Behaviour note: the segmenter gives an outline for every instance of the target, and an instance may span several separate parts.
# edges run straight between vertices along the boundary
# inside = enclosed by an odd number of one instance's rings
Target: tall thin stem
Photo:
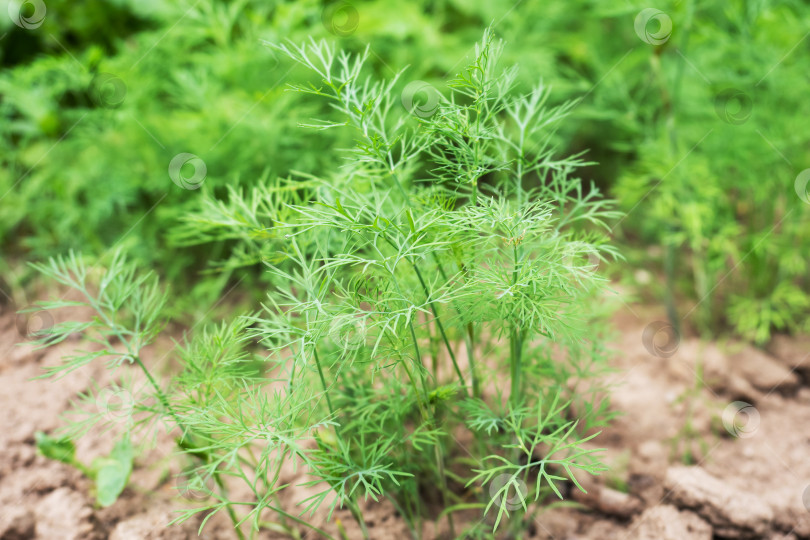
[[[317,368],[320,380],[323,388],[327,403],[330,413],[330,415],[334,416],[334,410],[329,393],[329,389],[326,382],[323,371],[321,363],[316,348],[313,348],[313,357],[315,361]],[[337,433],[337,426],[336,426],[335,429]]]
[[[466,387],[466,382],[456,359],[453,349],[448,339],[443,325],[439,316],[438,309],[432,301],[430,301],[430,292],[417,266],[412,261],[411,263],[425,294],[428,299],[428,303],[434,316],[438,329],[446,349],[456,372],[462,385]]]
[[[437,308],[431,298],[431,293],[416,262],[411,257],[407,258],[414,271],[419,281],[435,319],[444,344],[456,372],[462,385],[466,387],[465,380],[458,364],[452,347],[448,339]],[[409,211],[412,209],[411,200],[395,172],[391,170],[390,174],[406,202]],[[442,270],[443,279],[447,280]],[[390,244],[391,242],[385,237],[384,237]]]
[[[136,363],[144,373],[157,395],[159,400],[176,423],[183,433],[183,438],[188,440],[192,446],[196,446],[191,438],[191,433],[179,417],[170,404],[167,397],[143,362],[139,356],[134,356]],[[239,526],[239,521],[231,504],[227,504],[225,509],[234,525],[234,529],[239,539],[244,540],[245,538]],[[227,499],[227,489],[217,470],[213,477],[222,495]],[[208,452],[198,453],[206,463],[210,463],[210,456]]]
[[[87,291],[83,289],[82,293],[117,338],[125,345],[130,356],[139,367],[154,390],[161,404],[173,419],[182,432],[181,441],[185,441],[196,450],[196,445],[192,438],[190,429],[184,423],[171,405],[165,393],[141,359],[137,348],[133,347],[129,340],[125,339],[122,331],[116,323],[107,315],[102,307]],[[228,503],[226,510],[233,524],[239,540],[246,539],[240,528],[240,521],[237,517],[232,505]],[[213,476],[216,483],[223,497],[227,499],[227,489],[218,473],[218,466]],[[206,452],[195,452],[206,464],[210,463],[210,453]]]
[[[351,513],[361,530],[364,539],[370,538],[364,519],[362,512],[359,507],[356,498],[352,497],[346,502],[349,508]],[[319,357],[317,353],[317,349],[313,348],[313,357],[315,361],[330,413],[333,417],[335,413],[329,394],[329,390],[323,372],[322,366]],[[336,436],[341,440],[341,432],[336,422],[334,426]]]
[[[511,379],[510,400],[513,405],[518,405],[522,394],[521,382],[523,335],[519,327],[515,324],[510,337],[510,367]]]
[[[521,328],[517,322],[513,322],[510,340],[510,368],[511,379],[510,400],[515,407],[520,401],[522,394],[521,383],[522,361],[523,333]],[[520,254],[517,245],[517,241],[513,242],[513,266],[512,285],[516,285],[518,276],[519,268]]]
[[[436,463],[443,503],[445,507],[449,507],[449,491],[444,470],[444,454],[440,444],[437,443],[434,448],[434,455]],[[412,321],[409,321],[409,328],[413,343],[417,364],[421,366],[421,355],[414,327]],[[424,420],[433,427],[436,427],[436,418],[435,411],[431,416],[427,411],[428,404],[426,400],[423,412]],[[448,514],[448,520],[451,536],[455,537],[455,530],[452,515]],[[428,392],[423,373],[421,378],[422,382],[423,390],[425,394],[424,398],[427,400],[428,396]]]
[[[470,364],[472,387],[472,397],[477,398],[481,396],[480,385],[475,369],[474,346],[475,342],[474,335],[474,328],[472,323],[467,323],[465,331],[465,346],[467,354],[468,362]]]
[[[470,375],[472,386],[471,395],[476,398],[480,396],[480,387],[475,367],[474,346],[474,328],[472,323],[467,323],[465,330],[465,345],[468,362],[470,370]],[[448,278],[442,265],[434,252],[433,257],[439,272],[445,282],[447,282]],[[462,316],[460,309],[456,308],[457,315]]]

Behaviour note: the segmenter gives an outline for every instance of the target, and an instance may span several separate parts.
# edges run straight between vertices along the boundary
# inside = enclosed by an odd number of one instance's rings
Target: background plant
[[[807,158],[790,140],[797,136],[793,116],[785,111],[804,107],[802,98],[788,88],[802,70],[806,57],[784,55],[799,39],[802,8],[792,4],[725,5],[688,2],[665,10],[675,29],[665,43],[648,48],[648,101],[655,105],[656,117],[651,118],[637,147],[638,160],[620,176],[615,193],[631,209],[628,224],[639,233],[642,240],[664,245],[672,289],[690,291],[690,300],[674,321],[692,316],[703,335],[719,332],[730,325],[737,333],[761,345],[769,340],[772,330],[797,330],[806,324],[810,299],[807,295],[806,260],[799,253],[806,248],[807,205],[796,194],[793,180],[803,167],[796,164]]]
[[[350,3],[338,14],[334,3],[201,0],[197,3],[92,2],[81,5],[51,0],[39,27],[22,29],[9,17],[0,17],[0,50],[5,68],[0,78],[0,109],[7,120],[0,127],[0,190],[5,210],[0,218],[0,239],[6,264],[64,253],[71,248],[98,255],[115,246],[155,268],[182,294],[171,307],[177,316],[197,319],[239,280],[258,298],[263,274],[229,266],[203,274],[210,249],[222,260],[231,253],[230,238],[210,243],[205,249],[171,244],[166,234],[180,216],[200,209],[200,197],[172,184],[165,172],[173,157],[187,151],[200,157],[208,170],[201,189],[219,200],[228,200],[228,189],[248,189],[277,176],[330,169],[325,148],[349,144],[340,130],[327,131],[315,146],[294,125],[329,108],[315,96],[282,92],[285,79],[312,77],[256,45],[258,41],[327,36],[355,53],[370,44],[369,68],[390,78],[393,66],[410,64],[409,79],[440,87],[484,27],[491,23],[514,40],[505,60],[523,65],[515,83],[526,92],[540,75],[555,88],[554,103],[580,98],[555,141],[570,155],[587,149],[593,162],[585,171],[603,191],[618,199],[629,216],[614,231],[635,265],[651,269],[663,279],[637,284],[641,292],[669,301],[673,324],[682,319],[708,335],[731,331],[762,344],[774,331],[799,331],[806,325],[808,309],[804,235],[809,210],[791,186],[807,160],[801,120],[806,105],[800,94],[807,65],[800,48],[808,6],[797,2],[663,2],[653,6],[632,2],[621,4],[599,0],[508,5],[448,1]],[[666,246],[661,254],[645,249],[652,244]],[[30,275],[7,280],[27,285]]]

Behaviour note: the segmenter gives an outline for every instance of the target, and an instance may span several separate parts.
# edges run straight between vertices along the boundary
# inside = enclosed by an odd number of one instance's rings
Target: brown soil
[[[527,538],[565,540],[580,539],[661,540],[743,538],[810,539],[810,500],[810,419],[810,339],[777,337],[766,352],[736,342],[702,342],[696,338],[681,338],[674,353],[664,346],[656,356],[646,349],[642,335],[649,323],[665,319],[664,313],[646,306],[627,306],[615,318],[618,338],[614,372],[608,378],[613,387],[612,408],[623,413],[595,442],[605,449],[610,472],[593,480],[583,478],[589,494],[575,494],[579,508],[542,507],[531,525]],[[95,508],[91,483],[73,468],[43,458],[35,452],[34,432],[51,432],[65,422],[59,415],[70,408],[70,402],[95,381],[99,385],[110,384],[109,375],[103,364],[88,367],[57,380],[32,380],[76,344],[67,344],[45,351],[36,351],[22,342],[13,314],[0,307],[0,540],[34,539],[102,539],[125,540],[198,538],[199,519],[167,528],[177,509],[192,506],[178,496],[171,437],[163,434],[155,447],[137,460],[130,485],[116,503],[107,509]],[[407,538],[407,529],[389,505],[370,505],[368,526],[373,539]],[[90,432],[78,445],[79,458],[86,462],[110,449],[113,434]],[[229,539],[236,538],[224,514],[208,522],[200,538]],[[354,539],[358,534],[347,511],[336,513]],[[316,514],[312,521],[335,534],[335,524],[325,525],[325,514]],[[425,529],[425,538],[439,537],[445,526]],[[692,427],[693,441],[681,436],[686,425]],[[296,473],[291,472],[282,480],[296,484]],[[704,376],[696,388],[696,372],[700,365]],[[258,538],[281,538],[265,531]],[[685,452],[692,456],[691,464],[684,465]]]

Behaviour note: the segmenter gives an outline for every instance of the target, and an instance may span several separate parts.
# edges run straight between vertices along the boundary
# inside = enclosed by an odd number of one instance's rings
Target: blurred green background
[[[805,97],[810,75],[810,4],[798,1],[627,2],[594,0],[499,2],[471,0],[345,2],[92,0],[0,1],[0,247],[6,281],[24,286],[29,275],[20,264],[74,249],[95,257],[122,248],[148,268],[156,268],[173,286],[172,310],[194,319],[234,285],[262,296],[261,267],[213,269],[209,263],[238,247],[238,239],[185,247],[178,232],[182,216],[200,211],[204,195],[226,199],[229,190],[297,172],[316,174],[339,166],[343,157],[335,149],[352,144],[345,131],[311,132],[297,126],[322,112],[323,103],[284,90],[286,83],[310,76],[277,57],[261,42],[327,38],[354,52],[370,46],[372,65],[379,75],[391,77],[408,65],[399,82],[425,81],[442,93],[444,81],[456,73],[487,25],[506,41],[505,62],[520,64],[520,84],[525,90],[540,79],[552,85],[555,102],[577,101],[557,135],[560,154],[584,151],[593,164],[582,173],[616,199],[627,215],[612,231],[627,260],[607,269],[615,279],[632,286],[644,300],[667,302],[672,318],[684,319],[705,336],[732,333],[762,344],[776,331],[807,331],[810,302],[807,256],[810,251],[810,200],[803,170],[810,168],[809,100]],[[180,153],[195,154],[206,166],[201,189],[185,190],[169,176],[169,163]]]

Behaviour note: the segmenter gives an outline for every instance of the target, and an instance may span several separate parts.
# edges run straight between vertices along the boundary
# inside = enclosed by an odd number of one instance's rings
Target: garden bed
[[[743,344],[706,342],[685,335],[672,357],[653,357],[641,341],[646,324],[665,317],[650,306],[628,305],[612,318],[618,338],[612,366],[617,369],[606,378],[614,387],[611,408],[622,413],[593,443],[605,449],[609,472],[593,480],[581,475],[589,494],[570,494],[582,507],[543,509],[529,528],[528,538],[551,539],[616,539],[810,538],[810,514],[803,504],[803,493],[810,483],[810,438],[803,427],[810,425],[810,393],[805,372],[810,365],[808,339],[777,336],[767,353]],[[200,519],[167,528],[175,510],[194,505],[195,493],[179,493],[171,437],[162,436],[155,447],[137,460],[131,483],[114,505],[105,509],[94,508],[91,483],[73,468],[37,455],[33,433],[52,430],[63,424],[59,417],[80,392],[89,389],[92,379],[100,386],[109,383],[110,374],[102,364],[54,380],[33,381],[44,366],[56,364],[76,344],[68,343],[41,352],[21,344],[14,317],[6,308],[0,319],[0,373],[2,418],[0,426],[0,540],[39,538],[139,540],[196,538]],[[406,538],[407,529],[389,504],[370,504],[365,512],[371,538]],[[79,442],[79,457],[87,461],[109,449],[114,435],[93,432]],[[225,515],[218,515],[208,523],[200,538],[234,538]],[[680,436],[690,404],[696,438],[691,445],[694,465],[682,464],[687,438]],[[751,404],[746,421],[729,423],[737,401]],[[348,510],[335,513],[353,538],[359,536]],[[695,393],[695,358],[702,358],[705,384]],[[337,535],[336,520],[326,524],[325,515],[315,513],[316,524]],[[447,527],[426,525],[425,538],[439,537]],[[285,474],[284,481],[294,484],[304,480],[302,470]],[[150,362],[173,345],[166,339],[157,344]],[[258,538],[278,538],[278,534],[264,530]],[[681,442],[676,449],[672,444],[673,437]],[[302,531],[304,539],[315,535]]]

